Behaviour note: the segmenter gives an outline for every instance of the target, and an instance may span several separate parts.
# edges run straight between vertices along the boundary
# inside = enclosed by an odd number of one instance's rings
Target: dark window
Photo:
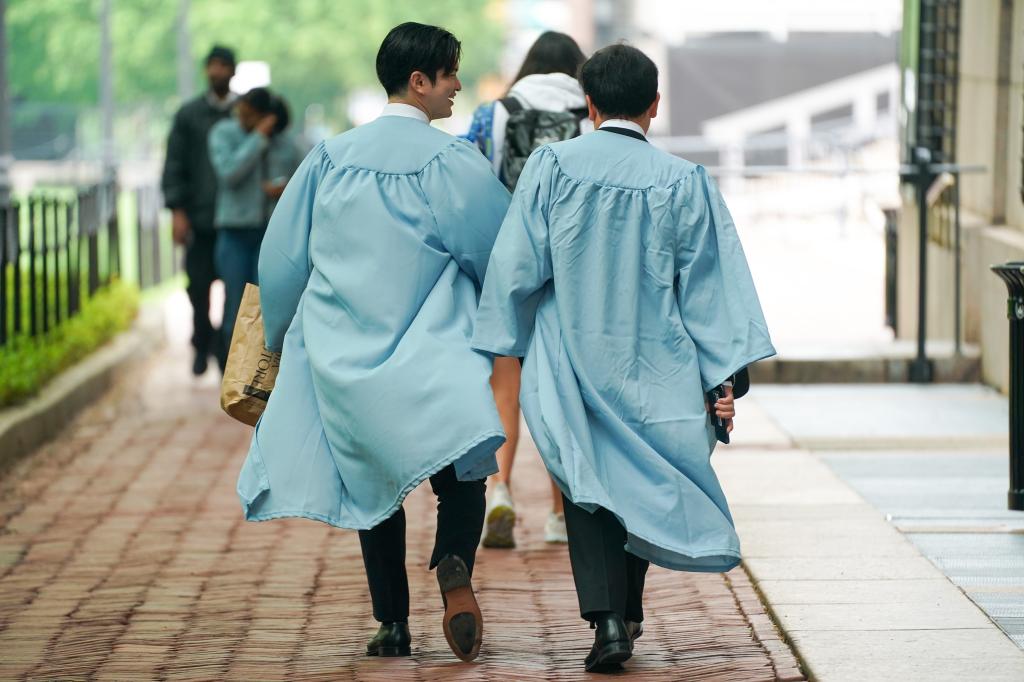
[[[844,124],[848,124],[853,121],[853,106],[848,104],[818,113],[812,116],[811,121],[812,130],[829,130]]]
[[[919,65],[916,134],[917,145],[926,147],[931,151],[933,163],[956,163],[956,142],[960,0],[921,0],[919,32]],[[956,218],[955,186],[945,191],[933,208],[932,218],[929,222],[931,239],[943,245],[952,245]]]

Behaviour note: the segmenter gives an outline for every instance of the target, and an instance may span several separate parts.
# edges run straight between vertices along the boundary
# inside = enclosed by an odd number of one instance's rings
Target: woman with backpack
[[[587,116],[586,101],[576,76],[586,57],[573,39],[566,34],[550,31],[542,34],[530,48],[512,85],[505,98],[480,105],[475,112],[467,139],[474,142],[491,163],[493,170],[510,191],[514,189],[525,162],[534,149],[549,143],[569,139],[593,128]],[[499,472],[491,478],[483,546],[508,549],[514,546],[515,509],[510,489],[512,467],[518,442],[519,416],[520,365],[518,359],[500,357],[495,359],[491,383],[508,440],[497,452]],[[567,543],[561,491],[552,482],[552,508],[545,526],[545,542]]]
[[[210,129],[208,145],[211,163],[218,181],[214,224],[218,233],[214,254],[215,268],[225,287],[225,296],[222,329],[225,354],[230,344],[235,320],[246,283],[257,283],[257,268],[261,243],[271,214],[287,182],[301,161],[303,154],[292,137],[286,131],[289,124],[288,108],[284,100],[266,88],[258,87],[241,96],[235,106],[235,117],[222,120]]]

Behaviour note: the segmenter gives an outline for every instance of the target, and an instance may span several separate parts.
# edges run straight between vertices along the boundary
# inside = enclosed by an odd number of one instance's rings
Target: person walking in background
[[[509,189],[514,189],[522,169],[531,152],[542,145],[576,137],[583,130],[591,130],[584,96],[576,76],[586,57],[575,41],[566,34],[549,31],[542,34],[530,48],[507,96],[500,100],[480,105],[475,112],[467,139],[474,142],[491,163],[493,170]],[[495,358],[492,386],[508,439],[498,453],[499,473],[492,477],[483,546],[495,548],[515,547],[514,530],[516,515],[511,488],[511,476],[519,435],[520,364],[516,358]],[[552,507],[545,525],[545,542],[554,543],[567,541],[561,493],[552,480]]]
[[[704,168],[654,148],[645,137],[659,104],[657,68],[645,54],[630,46],[616,45],[599,50],[581,67],[580,79],[597,132],[539,148],[525,166],[489,262],[473,336],[473,348],[502,356],[523,357],[523,412],[547,467],[564,494],[570,560],[582,617],[595,627],[595,640],[583,664],[587,671],[611,672],[632,655],[635,639],[642,633],[644,581],[649,562],[674,570],[716,572],[731,570],[740,562],[739,542],[726,500],[709,459],[717,436],[708,411],[730,429],[734,409],[732,377],[737,398],[749,384],[743,377],[749,364],[775,354],[735,227],[717,187]],[[709,401],[705,395],[720,390],[724,397]]]
[[[286,102],[266,88],[254,88],[240,98],[235,107],[236,117],[216,124],[209,132],[209,154],[218,182],[215,221],[218,234],[215,252],[216,269],[225,286],[225,296],[222,328],[225,344],[230,344],[233,328],[246,283],[258,283],[257,269],[261,244],[271,214],[289,179],[301,161],[301,151],[287,130],[290,118]]]
[[[491,359],[471,349],[469,342],[484,270],[511,196],[473,146],[430,125],[430,121],[449,117],[459,89],[460,41],[443,28],[410,22],[391,29],[379,48],[375,70],[389,100],[379,118],[315,146],[289,183],[270,222],[259,263],[260,296],[268,350],[281,351],[280,371],[239,477],[238,492],[248,521],[299,516],[358,531],[374,618],[381,626],[365,648],[368,656],[409,656],[411,651],[404,498],[427,479],[438,499],[436,533],[429,567],[435,570],[445,610],[441,626],[451,650],[462,660],[473,660],[480,650],[484,622],[470,583],[484,519],[486,477],[497,471],[495,452],[505,439],[489,382]]]
[[[183,105],[175,114],[168,140],[161,185],[166,207],[172,211],[172,225],[174,242],[185,246],[185,270],[188,280],[187,291],[193,310],[193,326],[192,343],[195,352],[192,370],[195,375],[202,375],[207,369],[209,356],[214,353],[222,369],[227,347],[210,321],[210,287],[217,277],[214,261],[217,234],[214,227],[217,183],[208,152],[208,134],[217,122],[230,117],[235,98],[229,87],[236,63],[234,52],[226,47],[214,46],[205,60],[208,88],[206,92]]]
[[[548,31],[539,36],[529,49],[506,97],[482,104],[476,109],[466,138],[475,144],[490,162],[495,173],[512,191],[530,153],[543,144],[569,139],[592,129],[583,93],[576,76],[586,57],[573,38],[563,33]]]

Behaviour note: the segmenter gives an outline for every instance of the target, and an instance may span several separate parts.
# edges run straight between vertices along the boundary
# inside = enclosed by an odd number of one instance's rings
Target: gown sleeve
[[[709,391],[753,362],[775,355],[748,265],[731,216],[716,185],[703,167],[698,166],[682,184],[678,199],[683,202],[680,214],[682,218],[677,238],[677,271],[675,294],[683,325],[696,348],[703,389]]]
[[[479,291],[484,279],[484,275],[494,242],[509,204],[510,196],[508,191],[490,170],[488,163],[474,147],[462,140],[458,140],[423,170],[420,177],[421,189],[433,215],[437,230],[437,236],[444,248],[470,277]]]
[[[542,147],[528,159],[519,180],[510,206],[492,252],[477,314],[472,344],[475,349],[503,356],[523,357],[533,331],[536,312],[544,287],[552,276],[552,265],[548,235],[547,212],[554,166],[550,151]]]
[[[311,272],[309,249],[309,237],[318,188],[323,177],[332,164],[322,143],[314,148],[300,165],[287,185],[274,210],[261,245],[258,268],[261,308],[264,322],[266,346],[269,350],[278,351],[282,348],[285,334],[294,316]]]

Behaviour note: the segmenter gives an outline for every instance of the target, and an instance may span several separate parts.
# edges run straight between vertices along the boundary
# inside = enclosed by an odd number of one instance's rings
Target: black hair
[[[236,57],[233,50],[224,46],[218,45],[214,45],[211,49],[206,58],[204,63],[207,65],[215,59],[223,62],[232,68],[236,68]]]
[[[264,114],[276,113],[274,110],[274,101],[275,97],[269,89],[264,87],[255,87],[239,97],[240,101],[244,102],[259,113]]]
[[[422,72],[434,84],[439,71],[449,74],[457,70],[461,56],[461,42],[443,28],[411,22],[407,22],[394,27],[384,39],[376,56],[376,71],[379,80],[389,96],[401,93],[406,89],[411,74],[417,71]]]
[[[598,50],[580,69],[579,81],[585,94],[589,96],[595,108],[606,117],[636,117],[647,111],[656,99],[658,86],[658,70],[653,61],[637,48],[623,44],[616,44]]]
[[[276,121],[273,132],[276,134],[285,130],[290,123],[290,110],[286,100],[281,96],[274,96],[272,106],[272,111],[276,116]]]
[[[273,114],[277,117],[272,133],[277,134],[283,131],[290,124],[290,112],[286,101],[281,97],[273,93],[270,89],[263,87],[257,87],[250,90],[238,99],[245,103],[259,113],[264,115]]]
[[[551,31],[547,31],[540,35],[529,49],[513,83],[527,76],[537,74],[563,73],[575,78],[586,58],[582,51],[574,39],[567,34]]]

